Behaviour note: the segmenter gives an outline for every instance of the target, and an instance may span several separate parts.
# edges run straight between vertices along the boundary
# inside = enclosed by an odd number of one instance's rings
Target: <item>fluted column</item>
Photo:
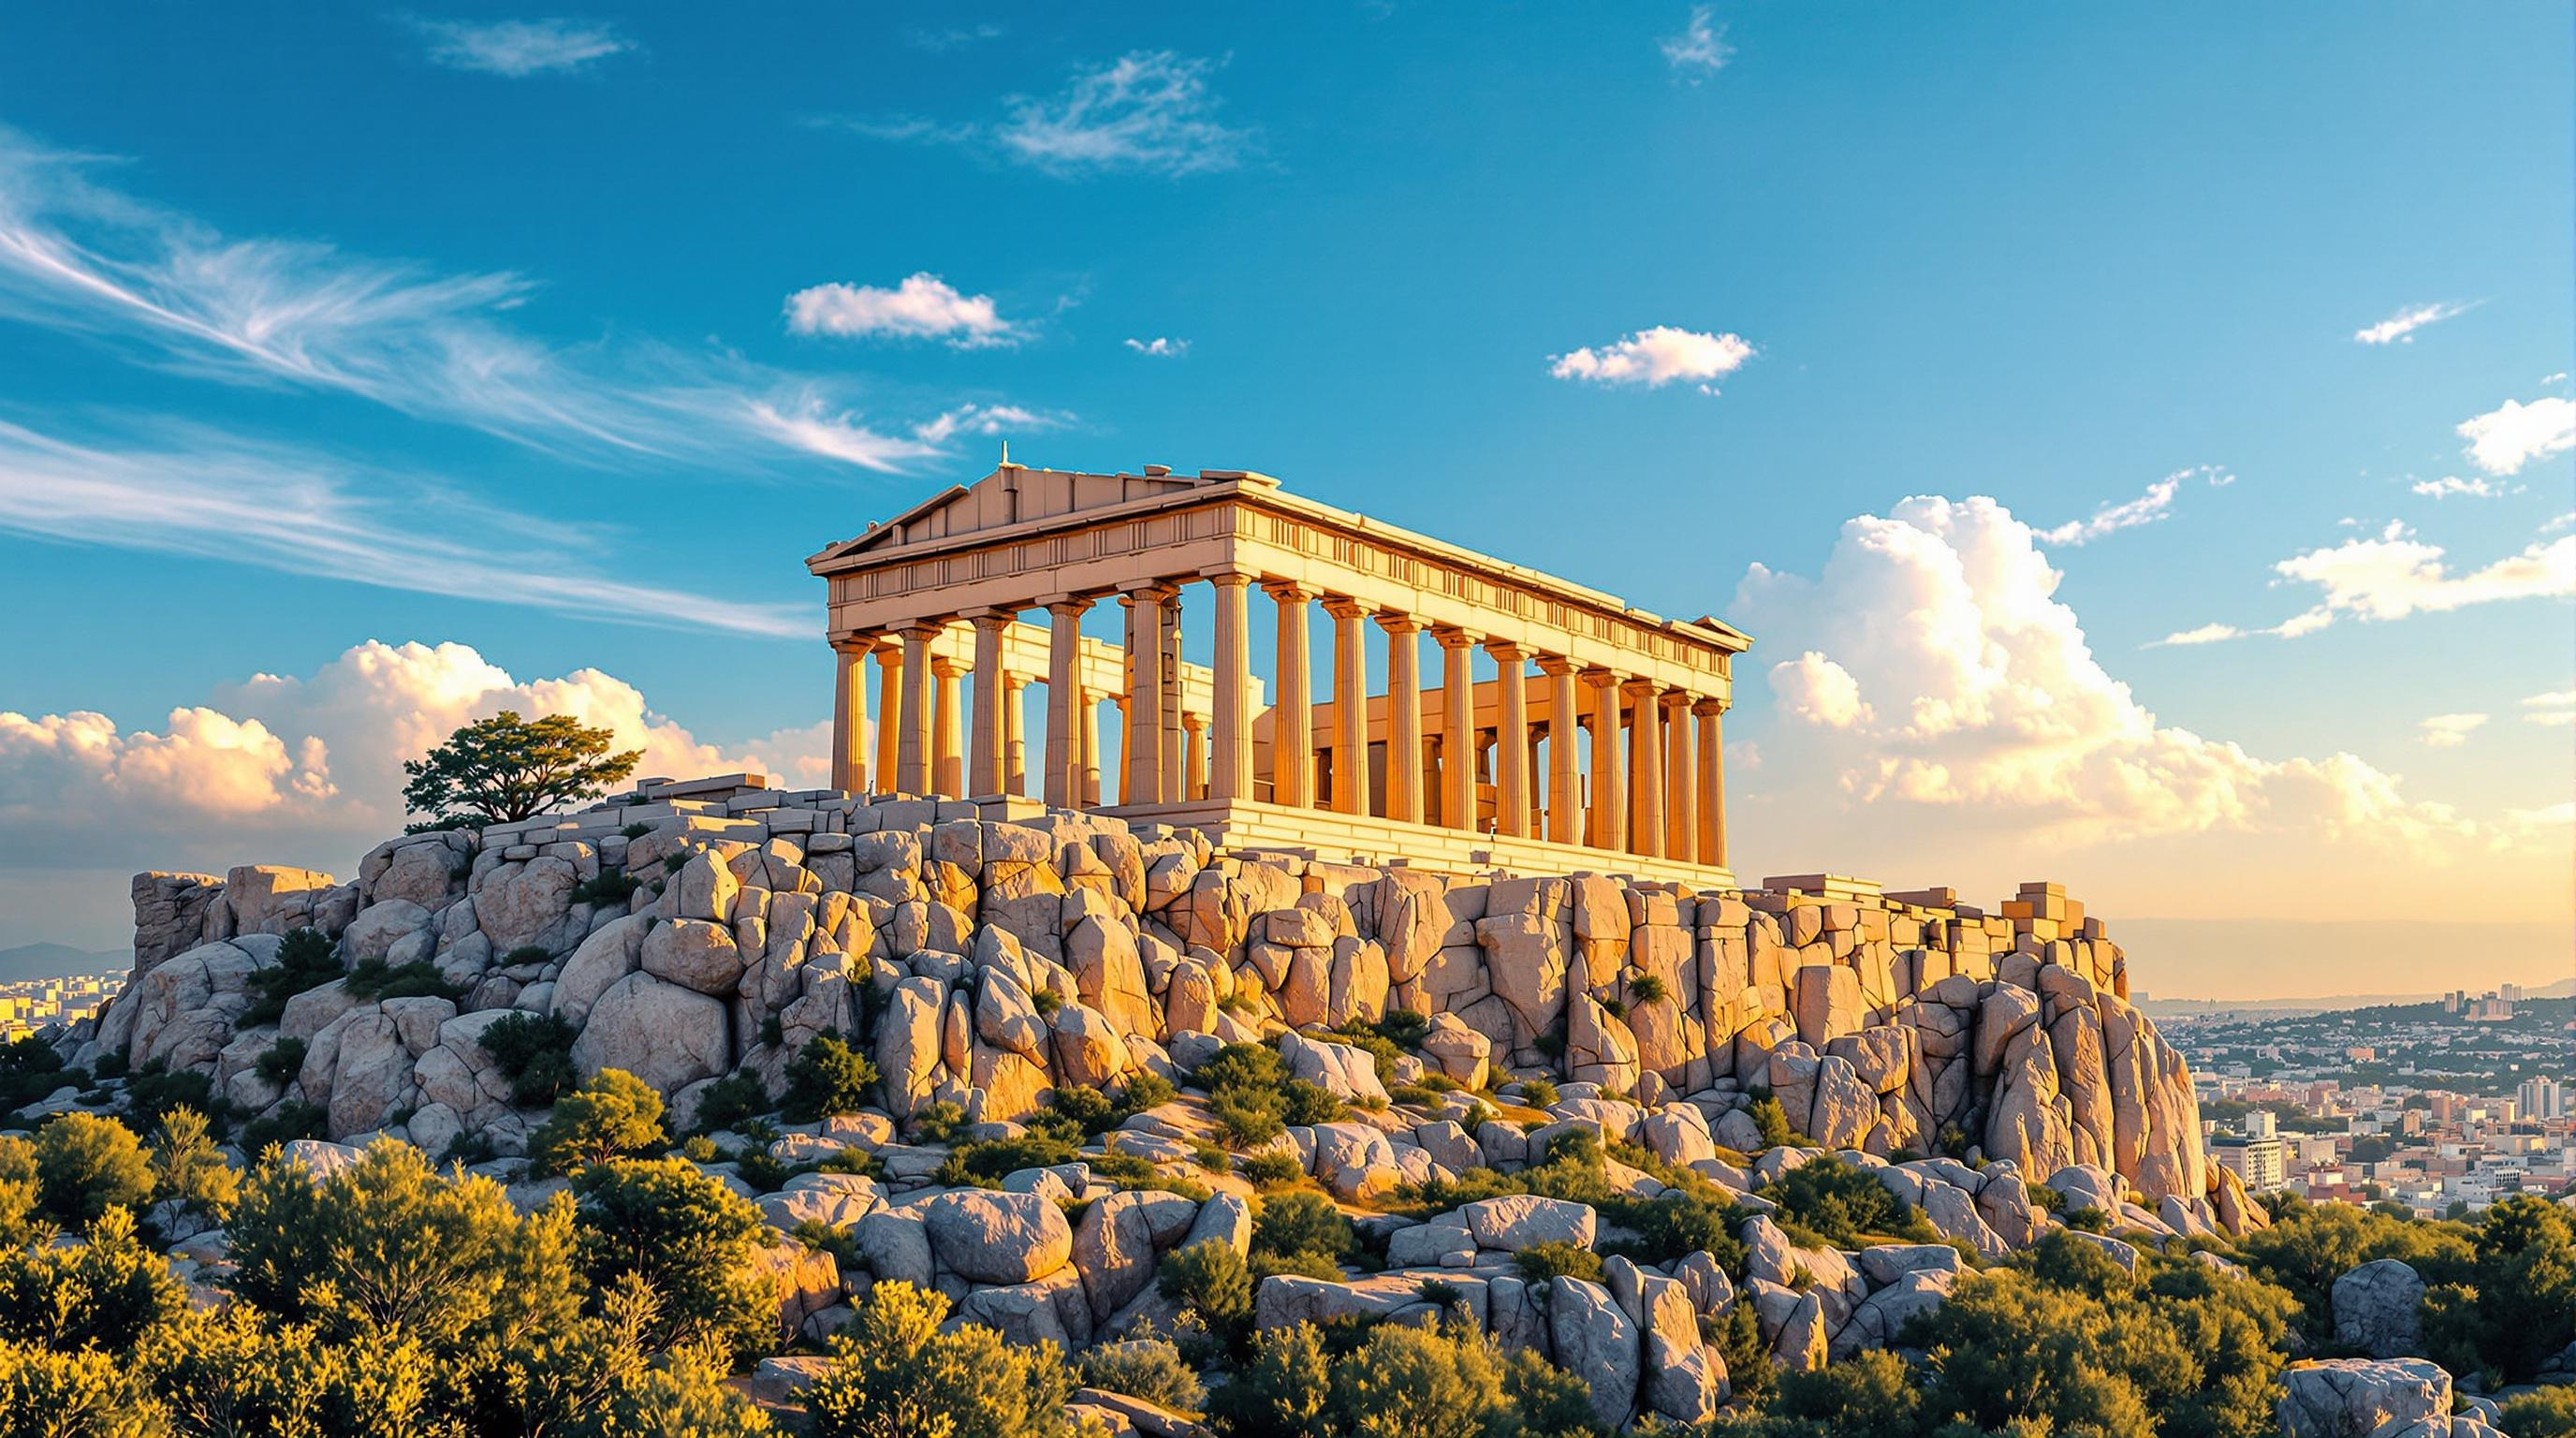
[[[879,671],[880,716],[877,724],[875,778],[877,793],[892,793],[900,790],[899,757],[901,736],[907,722],[904,718],[906,668],[904,658],[907,648],[899,636],[895,639],[880,642],[876,649]]]
[[[1593,778],[1589,846],[1620,853],[1626,849],[1628,793],[1623,761],[1622,690],[1620,678],[1610,671],[1586,669],[1581,678],[1595,692],[1595,716],[1592,739]]]
[[[933,759],[932,710],[934,679],[929,645],[941,630],[939,625],[926,623],[910,626],[902,631],[902,660],[899,667],[903,703],[897,762],[897,790],[922,796],[932,792],[934,777]]]
[[[1442,821],[1446,827],[1474,831],[1477,827],[1477,792],[1475,780],[1476,736],[1472,671],[1475,637],[1457,628],[1443,627],[1434,632],[1443,653],[1443,715],[1441,749]]]
[[[1546,838],[1553,842],[1578,845],[1583,842],[1584,817],[1581,803],[1577,746],[1579,719],[1575,663],[1553,655],[1540,657],[1537,665],[1548,681],[1549,717],[1547,729],[1548,777],[1545,801]]]
[[[1206,797],[1208,790],[1208,741],[1210,724],[1207,716],[1196,712],[1185,711],[1180,718],[1183,738],[1183,759],[1179,781],[1178,801],[1194,802]]]
[[[1664,841],[1663,745],[1657,687],[1649,680],[1637,679],[1622,687],[1632,702],[1630,851],[1645,857],[1662,857]]]
[[[974,684],[966,793],[978,796],[999,794],[1007,768],[1005,709],[1008,686],[1002,659],[1004,632],[1014,619],[1006,613],[990,612],[972,615]]]
[[[1053,807],[1072,808],[1081,804],[1081,745],[1079,711],[1083,701],[1080,674],[1082,620],[1092,604],[1088,599],[1064,599],[1049,604],[1050,632],[1046,758],[1042,789],[1043,800]]]
[[[1314,806],[1311,699],[1312,675],[1309,616],[1312,592],[1298,585],[1280,580],[1263,586],[1277,607],[1278,631],[1272,737],[1272,802],[1285,806],[1303,808]]]
[[[1248,623],[1249,573],[1229,572],[1210,577],[1215,593],[1213,676],[1213,761],[1209,797],[1222,803],[1249,800],[1254,794],[1253,778]]]
[[[931,665],[935,680],[934,754],[932,790],[943,797],[966,797],[963,676],[968,672],[968,665],[948,656],[933,656]]]
[[[1699,721],[1696,739],[1697,777],[1698,863],[1723,867],[1728,864],[1725,820],[1721,717],[1727,705],[1719,699],[1701,698],[1692,707]]]
[[[1696,850],[1697,829],[1689,694],[1680,690],[1669,690],[1661,696],[1666,740],[1664,772],[1666,783],[1666,856],[1680,861],[1693,862]]]
[[[1523,838],[1529,834],[1530,805],[1529,744],[1525,684],[1525,657],[1515,643],[1489,640],[1485,646],[1497,669],[1498,714],[1495,744],[1497,775],[1497,833]]]
[[[1028,680],[1021,674],[1005,674],[1003,722],[1005,760],[1002,789],[1005,794],[1025,797],[1027,793],[1027,748],[1025,736],[1025,690]]]
[[[1078,684],[1079,712],[1077,731],[1080,737],[1078,767],[1080,804],[1086,808],[1097,808],[1102,804],[1103,786],[1102,747],[1099,722],[1100,693]]]
[[[1381,615],[1378,622],[1388,637],[1388,727],[1386,817],[1418,824],[1424,821],[1422,708],[1420,687],[1419,636],[1424,625],[1411,615],[1391,613]]]
[[[1162,661],[1163,657],[1162,608],[1170,591],[1162,585],[1146,585],[1129,592],[1121,601],[1127,608],[1127,655],[1129,688],[1122,727],[1126,765],[1120,803],[1127,805],[1160,803],[1163,792]]]
[[[1323,606],[1335,621],[1334,678],[1333,811],[1364,816],[1372,811],[1367,763],[1369,729],[1363,622],[1371,611],[1365,603],[1343,596],[1329,596]]]
[[[1159,676],[1161,687],[1159,712],[1163,728],[1158,750],[1161,775],[1160,801],[1167,804],[1183,802],[1192,797],[1191,787],[1199,770],[1185,761],[1184,674],[1179,587],[1166,587],[1158,618],[1161,649]]]
[[[866,750],[868,722],[865,661],[872,644],[863,641],[835,648],[835,682],[831,787],[847,792],[864,792],[867,781],[868,764]]]

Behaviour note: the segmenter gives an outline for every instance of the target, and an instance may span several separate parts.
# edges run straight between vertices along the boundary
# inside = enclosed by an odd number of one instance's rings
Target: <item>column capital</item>
[[[1120,599],[1122,603],[1132,605],[1141,600],[1149,600],[1159,604],[1177,597],[1179,586],[1167,578],[1134,582],[1121,586]]]
[[[1247,585],[1259,579],[1259,574],[1251,568],[1238,565],[1220,565],[1201,568],[1196,576],[1218,586],[1238,586]]]
[[[1075,595],[1059,594],[1042,599],[1041,603],[1050,615],[1064,615],[1077,618],[1088,613],[1096,604],[1098,595]]]
[[[1663,690],[1658,698],[1665,709],[1679,711],[1689,706],[1693,698],[1689,692],[1676,688]]]
[[[1609,689],[1621,686],[1626,681],[1616,672],[1602,667],[1588,667],[1580,671],[1579,678],[1585,685],[1598,689]]]
[[[1365,601],[1349,596],[1328,593],[1323,599],[1322,604],[1327,613],[1337,619],[1356,619],[1365,618],[1377,611],[1376,607]]]
[[[1436,623],[1429,628],[1436,642],[1445,649],[1452,650],[1471,648],[1478,642],[1479,636],[1459,626]]]
[[[1632,698],[1642,700],[1661,694],[1661,687],[1652,680],[1644,678],[1630,678],[1620,684],[1621,690]]]
[[[936,638],[946,631],[949,621],[945,619],[926,619],[909,621],[891,631],[902,640],[927,642]]]
[[[1390,635],[1402,636],[1420,633],[1428,626],[1419,617],[1408,612],[1389,609],[1380,611],[1376,616],[1377,623]]]
[[[1524,652],[1518,642],[1509,639],[1489,638],[1482,642],[1482,647],[1499,662],[1507,662],[1523,658]]]
[[[937,677],[943,680],[960,677],[972,670],[971,664],[946,655],[932,655],[929,667]]]
[[[1315,597],[1316,591],[1302,581],[1264,576],[1260,581],[1262,589],[1274,599],[1282,603],[1300,603],[1310,601]]]
[[[1694,698],[1691,708],[1694,714],[1701,717],[1709,717],[1723,714],[1731,707],[1726,700],[1714,697],[1700,696]]]
[[[1563,656],[1542,653],[1535,662],[1541,673],[1553,678],[1577,674],[1581,668],[1576,662]]]
[[[1018,621],[1017,612],[991,607],[985,607],[966,611],[960,616],[979,629],[1001,630]]]

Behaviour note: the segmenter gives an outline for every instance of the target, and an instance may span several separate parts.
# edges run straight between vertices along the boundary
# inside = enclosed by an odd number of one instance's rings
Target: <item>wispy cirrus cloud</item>
[[[962,145],[1069,179],[1124,172],[1179,177],[1234,169],[1259,145],[1257,129],[1223,124],[1216,116],[1221,104],[1209,82],[1221,62],[1161,50],[1131,52],[1111,62],[1077,67],[1065,89],[1049,96],[1008,95],[999,121],[946,122],[910,115],[839,117],[822,122],[881,140]]]
[[[2412,343],[2415,331],[2460,315],[2475,307],[2476,302],[2460,303],[2445,302],[2411,306],[2401,309],[2387,318],[2358,330],[2353,335],[2354,341],[2366,345],[2383,346],[2395,343]]]
[[[0,530],[66,543],[198,556],[400,590],[517,605],[618,622],[797,639],[813,632],[813,615],[806,606],[746,602],[619,577],[606,529],[556,521],[487,504],[437,482],[347,464],[312,449],[256,442],[198,426],[120,424],[120,432],[144,434],[116,442],[68,438],[0,420]]]
[[[605,58],[634,49],[636,45],[610,24],[559,18],[481,22],[414,18],[411,25],[429,40],[429,59],[448,68],[512,78],[580,71]]]
[[[937,275],[917,271],[891,288],[843,283],[820,284],[793,293],[786,301],[788,328],[796,334],[850,338],[940,339],[959,349],[1011,345],[1023,337],[1019,328],[1003,319],[991,295],[965,295]]]
[[[1582,347],[1551,358],[1549,373],[1559,379],[1609,385],[1640,384],[1653,389],[1676,381],[1695,381],[1703,394],[1718,394],[1714,381],[1735,371],[1756,354],[1755,347],[1736,334],[1693,331],[1659,324],[1600,347]]]
[[[2456,431],[2469,442],[2467,454],[2475,465],[2491,474],[2507,475],[2519,472],[2528,463],[2576,449],[2576,402],[2562,397],[2543,397],[2527,404],[2513,400],[2461,423]]]
[[[1160,358],[1177,358],[1187,354],[1191,342],[1183,338],[1158,336],[1150,340],[1128,337],[1124,342],[1125,347],[1141,355]]]
[[[1725,27],[1713,24],[1713,6],[1697,5],[1691,9],[1683,31],[1659,42],[1659,49],[1670,67],[1694,84],[1719,71],[1736,52],[1725,40]]]
[[[88,336],[156,366],[235,384],[292,387],[349,395],[425,420],[464,426],[554,453],[594,460],[747,460],[798,455],[897,471],[940,456],[936,448],[865,423],[842,383],[783,372],[713,347],[687,352],[648,341],[564,346],[541,341],[510,321],[539,294],[533,281],[512,272],[444,274],[414,263],[374,259],[309,241],[234,238],[92,182],[97,159],[50,150],[0,127],[0,316]],[[829,423],[781,422],[825,413]]]
[[[2168,517],[2184,481],[2198,474],[2211,487],[2221,487],[2235,482],[2232,472],[2211,465],[2174,472],[2152,483],[2139,498],[2100,507],[2091,517],[2032,532],[2037,541],[2052,546],[2076,547],[2117,532],[2158,522]]]
[[[2453,497],[2498,498],[2509,492],[2506,487],[2494,481],[2482,478],[2465,479],[2457,476],[2445,476],[2434,479],[2416,481],[2410,484],[2410,491],[2417,495],[2439,499]]]
[[[2527,697],[2520,701],[2525,722],[2543,726],[2558,727],[2576,725],[2576,689],[2544,693]]]
[[[2490,718],[2489,714],[2472,712],[2431,715],[2419,721],[2419,742],[2430,748],[2455,748],[2466,744],[2470,735],[2487,724]]]

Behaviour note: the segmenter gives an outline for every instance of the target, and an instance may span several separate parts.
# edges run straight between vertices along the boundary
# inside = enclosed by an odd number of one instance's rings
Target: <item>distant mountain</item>
[[[132,967],[134,957],[130,951],[88,951],[57,943],[40,942],[0,950],[0,985],[77,975],[124,972]]]

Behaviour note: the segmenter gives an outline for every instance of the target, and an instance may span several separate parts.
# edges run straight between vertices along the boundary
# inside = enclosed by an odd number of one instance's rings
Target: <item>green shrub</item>
[[[935,1175],[935,1181],[947,1186],[998,1187],[1002,1178],[1021,1169],[1056,1166],[1076,1161],[1080,1156],[1073,1143],[1062,1139],[1033,1133],[1020,1136],[960,1144],[952,1150]]]
[[[837,1029],[826,1029],[809,1041],[788,1064],[782,1111],[791,1122],[813,1122],[828,1116],[853,1113],[863,1107],[867,1093],[880,1079],[873,1063],[844,1040]]]
[[[1239,1148],[1251,1147],[1266,1143],[1283,1133],[1285,1125],[1280,1113],[1281,1100],[1275,1092],[1261,1092],[1245,1089],[1228,1089],[1212,1095],[1209,1104],[1209,1114],[1223,1129],[1229,1141]]]
[[[1042,1016],[1050,1016],[1059,1011],[1064,1001],[1061,995],[1051,988],[1041,987],[1030,994],[1031,1003],[1036,1013]]]
[[[297,1081],[309,1047],[306,1040],[289,1036],[281,1038],[262,1053],[255,1062],[255,1070],[264,1081],[281,1088]]]
[[[1775,1097],[1765,1090],[1756,1097],[1747,1110],[1760,1135],[1762,1146],[1766,1149],[1799,1144],[1800,1136],[1788,1122],[1784,1109]]]
[[[1599,1254],[1563,1240],[1551,1240],[1530,1246],[1513,1255],[1515,1264],[1524,1277],[1534,1282],[1561,1277],[1598,1281],[1603,1275],[1603,1264]]]
[[[2554,1387],[2535,1389],[2512,1397],[2501,1404],[2499,1430],[2519,1438],[2576,1438],[2576,1386],[2563,1385]]]
[[[1250,1247],[1256,1268],[1265,1261],[1290,1262],[1310,1256],[1332,1263],[1334,1276],[1339,1274],[1338,1261],[1351,1252],[1357,1243],[1354,1227],[1329,1198],[1312,1191],[1290,1191],[1264,1200],[1257,1215]]]
[[[238,1193],[239,1177],[216,1149],[208,1119],[191,1108],[178,1108],[165,1115],[149,1150],[153,1194],[159,1200],[179,1203],[184,1210],[218,1224],[228,1215]]]
[[[1904,1203],[1871,1173],[1830,1155],[1793,1168],[1760,1190],[1758,1195],[1777,1205],[1781,1223],[1841,1248],[1859,1247],[1866,1236],[1888,1236],[1929,1243],[1942,1241],[1919,1210]]]
[[[1543,1110],[1553,1107],[1559,1100],[1559,1093],[1555,1083],[1545,1079],[1522,1080],[1520,1086],[1524,1103],[1530,1107]]]
[[[1253,1299],[1252,1276],[1244,1257],[1223,1241],[1211,1239],[1171,1252],[1161,1261],[1156,1282],[1162,1295],[1199,1316],[1211,1332],[1223,1335],[1239,1334],[1250,1321]]]
[[[341,977],[344,971],[331,942],[315,929],[301,928],[289,932],[278,947],[275,966],[254,971],[247,984],[253,1000],[237,1021],[237,1027],[246,1028],[277,1022],[291,997]]]
[[[617,867],[603,865],[600,872],[595,878],[581,882],[569,893],[570,902],[578,904],[588,904],[599,907],[624,907],[642,882]]]
[[[2072,1229],[2098,1234],[2108,1234],[2112,1227],[2112,1219],[2110,1214],[2097,1206],[2088,1205],[2068,1211],[2063,1218],[2066,1226]]]
[[[1306,1170],[1293,1154],[1273,1151],[1238,1157],[1233,1164],[1235,1172],[1253,1185],[1257,1191],[1266,1192],[1298,1185],[1306,1178]]]
[[[444,980],[433,963],[423,960],[391,967],[381,957],[362,961],[348,969],[345,981],[347,992],[364,1002],[413,997],[462,998],[467,990]]]
[[[1074,1381],[1055,1343],[1013,1347],[987,1326],[969,1325],[941,1331],[950,1306],[944,1297],[899,1281],[876,1284],[848,1327],[830,1343],[831,1367],[802,1394],[810,1438],[885,1438],[916,1434],[972,1438],[1070,1438],[1063,1411]]]
[[[578,1259],[591,1284],[604,1291],[630,1273],[647,1283],[659,1297],[654,1347],[696,1342],[721,1343],[736,1355],[756,1352],[768,1343],[778,1300],[771,1278],[751,1262],[762,1245],[766,1226],[751,1203],[683,1159],[612,1159],[586,1168],[575,1181]]]
[[[578,1083],[579,1075],[571,1053],[579,1031],[560,1015],[513,1011],[484,1028],[479,1044],[493,1059],[500,1072],[510,1082],[513,1101],[521,1107],[540,1107],[552,1104]]]
[[[1653,973],[1641,973],[1629,983],[1630,996],[1637,1004],[1654,1004],[1666,998],[1669,991],[1664,981]]]
[[[128,1350],[152,1327],[173,1320],[185,1307],[184,1292],[164,1261],[137,1240],[134,1215],[122,1207],[110,1207],[98,1216],[82,1244],[33,1246],[0,1254],[0,1340],[35,1343],[66,1351],[91,1346],[120,1354]]]
[[[1902,1357],[1882,1349],[1866,1349],[1847,1360],[1813,1371],[1792,1370],[1778,1374],[1771,1412],[1811,1424],[1825,1438],[1874,1438],[1917,1431],[1923,1400]]]
[[[946,1144],[952,1142],[965,1117],[962,1107],[954,1102],[944,1100],[925,1105],[914,1113],[909,1126],[910,1136],[916,1144]]]
[[[663,1104],[658,1092],[628,1071],[605,1068],[582,1088],[563,1097],[529,1142],[530,1165],[539,1173],[574,1173],[586,1166],[656,1149],[668,1142],[662,1126]]]
[[[214,1091],[212,1073],[201,1069],[170,1070],[158,1059],[133,1072],[127,1080],[122,1108],[127,1120],[139,1130],[154,1127],[169,1113],[182,1107],[193,1109],[219,1124],[229,1106]]]
[[[714,1081],[700,1094],[696,1114],[695,1132],[702,1134],[735,1128],[738,1124],[769,1112],[774,1106],[756,1074],[741,1070]]]
[[[1140,1070],[1131,1076],[1118,1095],[1117,1103],[1123,1118],[1161,1106],[1175,1099],[1177,1091],[1169,1080],[1148,1070]]]
[[[1079,1084],[1063,1084],[1054,1089],[1050,1104],[1054,1112],[1071,1119],[1088,1135],[1107,1131],[1115,1125],[1116,1106],[1099,1089]]]
[[[302,1100],[288,1099],[273,1107],[269,1113],[245,1124],[238,1137],[243,1152],[256,1160],[269,1149],[297,1139],[319,1139],[327,1136],[327,1110],[324,1106]]]
[[[1285,1124],[1307,1126],[1336,1122],[1349,1116],[1347,1104],[1328,1090],[1309,1081],[1291,1079],[1282,1090],[1281,1116]]]
[[[73,1111],[56,1117],[36,1132],[32,1146],[39,1213],[65,1228],[86,1229],[113,1206],[139,1212],[153,1196],[153,1175],[146,1154],[132,1131],[116,1120]]]
[[[66,1073],[62,1060],[50,1044],[30,1033],[0,1046],[0,1117],[17,1108],[42,1100],[62,1085],[88,1076]]]
[[[1174,1412],[1194,1416],[1204,1408],[1207,1395],[1198,1377],[1170,1341],[1151,1336],[1099,1344],[1081,1355],[1075,1369],[1082,1385],[1146,1400]]]
[[[542,945],[529,944],[515,947],[503,954],[499,960],[499,967],[539,966],[550,962],[553,957],[553,953]]]

